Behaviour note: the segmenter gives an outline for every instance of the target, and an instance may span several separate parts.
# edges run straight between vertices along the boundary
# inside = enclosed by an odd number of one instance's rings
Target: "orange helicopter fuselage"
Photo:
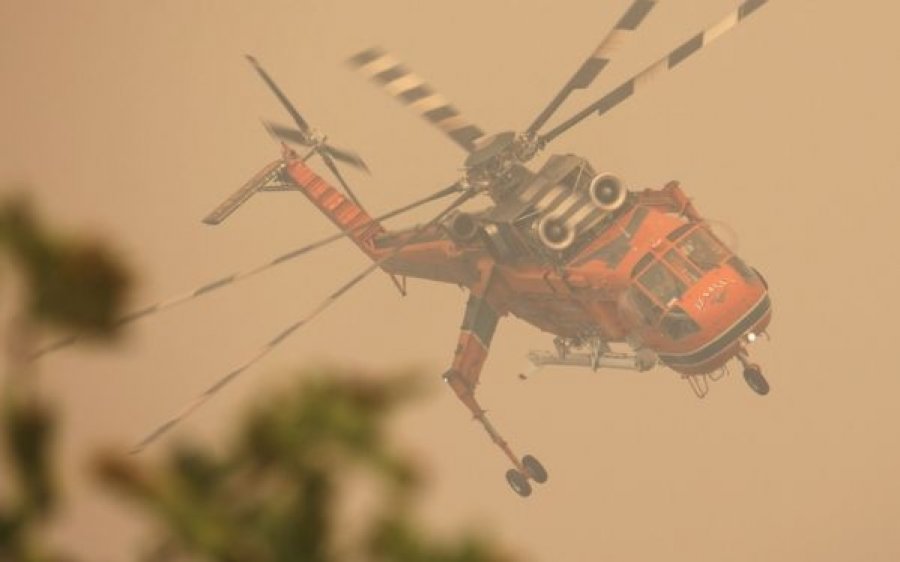
[[[634,346],[650,348],[670,368],[685,375],[707,373],[717,370],[740,351],[748,334],[764,332],[772,312],[764,280],[715,238],[675,181],[660,189],[635,192],[627,207],[597,236],[564,261],[522,260],[515,263],[500,263],[483,245],[459,243],[438,225],[411,240],[414,230],[388,232],[298,160],[292,160],[286,168],[295,183],[340,228],[353,233],[350,237],[389,274],[457,284],[472,290],[489,274],[493,281],[484,297],[499,314],[512,314],[548,333],[571,339],[598,336],[606,342],[627,342]],[[715,263],[703,264],[691,252],[698,251],[687,240],[701,237],[713,250]],[[664,283],[675,284],[668,293]],[[471,360],[483,361],[485,355]]]

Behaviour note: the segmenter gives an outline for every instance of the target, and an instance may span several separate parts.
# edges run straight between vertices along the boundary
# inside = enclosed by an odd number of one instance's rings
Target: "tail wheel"
[[[542,484],[548,480],[548,473],[541,463],[534,457],[530,455],[525,455],[522,460],[522,464],[530,478],[536,482]]]
[[[760,395],[766,395],[770,392],[770,387],[768,382],[757,365],[748,365],[743,372],[744,379],[753,391]]]
[[[510,486],[516,493],[522,497],[527,497],[531,495],[532,489],[526,477],[522,473],[515,469],[509,469],[506,474],[506,479]]]

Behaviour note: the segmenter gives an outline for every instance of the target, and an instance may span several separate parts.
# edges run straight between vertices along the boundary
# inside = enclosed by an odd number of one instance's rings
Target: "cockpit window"
[[[661,329],[670,337],[674,340],[678,340],[698,331],[700,326],[680,307],[676,306],[669,310],[663,318],[660,324]]]
[[[658,261],[648,268],[639,278],[640,283],[656,298],[657,302],[665,306],[669,304],[670,302],[679,298],[686,288],[683,282],[676,277],[663,265]]]
[[[714,239],[708,232],[702,229],[698,229],[683,240],[677,245],[683,254],[695,265],[703,271],[710,271],[717,268],[729,255]]]
[[[676,274],[688,280],[692,284],[700,279],[702,275],[700,272],[675,250],[669,250],[665,255],[665,260],[666,262]]]

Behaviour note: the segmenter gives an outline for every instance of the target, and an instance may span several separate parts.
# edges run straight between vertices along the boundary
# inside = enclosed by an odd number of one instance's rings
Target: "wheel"
[[[522,497],[526,497],[530,496],[532,489],[525,476],[515,469],[509,469],[506,474],[506,479],[510,486],[516,493]]]
[[[746,382],[754,392],[760,395],[765,395],[769,393],[770,389],[769,384],[758,366],[754,365],[750,365],[744,369],[743,375]]]
[[[536,482],[542,484],[548,480],[548,473],[541,463],[534,457],[530,455],[525,455],[522,460],[522,463],[528,475]]]

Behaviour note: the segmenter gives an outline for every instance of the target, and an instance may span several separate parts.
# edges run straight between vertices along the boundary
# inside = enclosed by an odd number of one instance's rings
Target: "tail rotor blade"
[[[152,431],[131,450],[132,454],[139,453],[197,410],[217,393],[266,356],[297,330],[310,322],[332,305],[342,296],[389,260],[394,257],[407,246],[417,241],[428,229],[442,220],[452,211],[474,196],[475,192],[465,191],[440,213],[425,224],[415,230],[409,239],[395,248],[387,255],[371,264],[331,294],[305,316],[282,331],[261,348],[252,358],[217,381],[179,412]],[[449,193],[460,190],[457,183],[441,191]]]
[[[636,30],[656,4],[658,0],[634,0],[629,8],[598,46],[588,59],[586,59],[557,95],[528,128],[526,133],[533,135],[540,129],[574,90],[588,88],[611,60],[611,56],[617,51],[630,33]]]
[[[271,135],[281,140],[304,146],[312,146],[312,143],[306,134],[295,128],[267,121],[262,122]]]
[[[218,290],[254,276],[351,235],[355,231],[343,231],[290,251],[255,267],[227,275],[190,291],[162,301],[149,305],[125,315],[118,320],[118,325],[129,324],[143,318],[171,309]],[[449,188],[446,188],[423,198],[374,218],[373,222],[381,222],[403,214],[433,201],[446,197],[459,191],[459,187],[455,184]],[[54,341],[35,352],[30,359],[34,360],[51,353],[72,346],[82,339],[73,335]],[[368,227],[369,222],[358,227],[362,229]]]
[[[337,148],[329,144],[325,143],[320,146],[320,150],[328,154],[336,160],[343,162],[367,173],[371,173],[368,167],[359,155],[349,150]]]
[[[245,55],[247,59],[278,99],[291,116],[295,122],[300,131],[308,135],[310,131],[309,126],[286,96],[254,57],[249,55]]]

